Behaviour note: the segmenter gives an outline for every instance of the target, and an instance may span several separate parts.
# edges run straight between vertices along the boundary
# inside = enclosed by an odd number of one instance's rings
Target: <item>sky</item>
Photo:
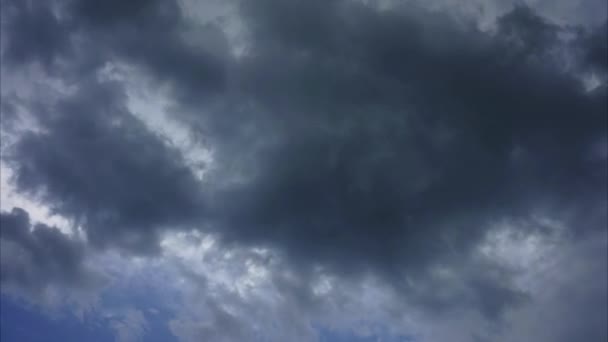
[[[3,342],[64,341],[245,341],[554,342],[607,342],[608,334],[608,3],[604,0],[168,0],[1,0],[0,23],[0,338]]]

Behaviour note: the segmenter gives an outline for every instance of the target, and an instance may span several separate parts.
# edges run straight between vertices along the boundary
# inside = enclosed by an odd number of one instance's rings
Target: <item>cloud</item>
[[[384,11],[349,1],[315,2],[262,2],[242,5],[243,20],[250,29],[247,52],[239,59],[234,87],[236,94],[222,111],[190,109],[192,117],[202,121],[215,154],[216,174],[209,177],[219,189],[210,210],[219,211],[221,231],[227,240],[261,243],[286,250],[296,265],[324,264],[345,275],[371,270],[408,292],[405,277],[424,278],[431,265],[465,258],[495,220],[514,217],[526,220],[539,213],[557,215],[580,231],[605,228],[605,211],[606,163],[584,157],[596,140],[606,135],[606,93],[586,93],[577,76],[564,70],[561,59],[553,53],[563,47],[558,38],[561,28],[536,15],[530,8],[520,7],[498,19],[496,33],[481,32],[471,25],[413,6]],[[491,280],[492,286],[473,276],[465,280],[484,298],[477,305],[498,313],[518,297],[503,280]],[[453,303],[432,295],[443,311]]]
[[[447,265],[433,269],[431,279],[418,284],[421,291],[410,297],[405,297],[380,278],[372,274],[354,279],[341,277],[321,268],[306,273],[294,271],[287,259],[269,250],[230,248],[209,237],[201,237],[199,232],[181,233],[164,240],[163,267],[152,261],[154,272],[141,266],[142,278],[130,270],[130,276],[139,279],[132,287],[141,288],[139,284],[160,284],[154,280],[175,277],[175,269],[181,272],[162,296],[170,298],[168,311],[176,313],[169,323],[172,332],[183,341],[192,341],[202,338],[233,341],[246,336],[255,340],[274,340],[293,339],[305,341],[323,340],[324,332],[345,333],[355,338],[410,338],[415,341],[472,341],[476,335],[479,340],[504,341],[566,340],[578,336],[588,336],[593,340],[601,340],[605,330],[600,327],[607,313],[601,298],[606,296],[605,280],[591,281],[599,274],[605,275],[605,261],[606,233],[600,231],[573,244],[569,232],[556,230],[550,234],[525,234],[514,223],[504,222],[487,236],[477,250],[475,258],[461,266]],[[487,266],[479,270],[485,264],[508,264],[513,273],[512,284],[526,293],[526,301],[508,311],[499,325],[495,320],[486,321],[467,301],[474,301],[479,293],[476,288],[467,289],[462,274],[470,273],[491,275],[501,268]],[[438,310],[430,312],[420,309],[410,298],[431,300],[454,293],[462,300],[450,311]],[[591,315],[573,315],[572,312],[587,312]],[[575,276],[564,270],[577,269]]]
[[[608,49],[605,43],[607,39],[608,24],[604,22],[604,25],[595,28],[584,41],[586,42],[585,56],[586,56],[588,65],[598,69],[605,74],[608,69]]]
[[[569,239],[561,240],[542,253],[544,257],[534,263],[537,272],[529,283],[533,286],[530,290],[533,295],[533,303],[512,314],[508,319],[511,329],[496,337],[495,341],[567,341],[581,338],[591,341],[604,341],[607,337],[605,323],[608,316],[608,309],[605,304],[608,295],[607,272],[607,238],[606,231],[601,231],[572,243]],[[577,312],[586,314],[577,316]]]
[[[36,3],[7,0],[3,0],[3,30],[11,34],[2,33],[3,38],[8,38],[3,48],[3,63],[20,66],[37,60],[49,70],[59,57],[65,54],[70,46],[68,38],[68,27],[56,17],[52,10],[47,6],[41,6]]]
[[[38,198],[48,204],[52,211],[68,218],[85,228],[89,244],[100,247],[113,246],[125,248],[137,253],[151,253],[157,250],[159,229],[165,227],[178,227],[204,214],[204,208],[199,191],[200,186],[191,172],[185,165],[179,152],[168,146],[125,108],[124,95],[116,84],[92,82],[84,85],[71,97],[60,99],[50,110],[32,113],[39,120],[42,132],[27,132],[5,153],[4,160],[10,165],[14,165],[16,189]]]
[[[111,318],[110,325],[116,336],[116,341],[121,342],[141,341],[147,330],[147,321],[143,313],[138,310],[131,309],[119,314],[117,318]]]
[[[3,292],[11,293],[35,300],[40,304],[52,304],[54,293],[59,292],[61,297],[65,294],[62,290],[69,289],[75,296],[88,293],[92,294],[104,284],[104,278],[85,264],[86,254],[85,245],[75,238],[67,236],[54,227],[49,227],[43,224],[32,224],[27,212],[19,208],[15,208],[10,212],[4,212],[0,213],[1,231],[0,237],[1,253],[1,280]]]
[[[212,236],[218,247],[235,254],[244,266],[211,258],[215,275],[197,273],[195,263],[172,263],[194,288],[169,328],[181,339],[238,340],[261,331],[259,308],[278,308],[273,317],[299,321],[283,334],[311,340],[318,337],[310,321],[332,305],[356,308],[374,306],[357,300],[357,294],[370,294],[378,309],[395,313],[385,324],[399,327],[397,335],[409,336],[398,319],[412,315],[420,327],[430,321],[451,322],[451,331],[461,329],[459,339],[484,338],[492,328],[513,320],[513,314],[537,304],[538,294],[519,283],[527,271],[478,252],[505,221],[513,235],[549,239],[558,221],[564,245],[577,245],[605,231],[608,163],[602,152],[608,135],[604,27],[584,28],[552,21],[523,3],[496,18],[494,26],[482,29],[473,19],[427,8],[420,3],[392,4],[382,7],[358,1],[235,1],[227,5],[241,28],[239,49],[233,48],[228,29],[219,19],[198,23],[179,2],[150,0],[127,2],[65,1],[27,5],[6,0],[3,74],[20,79],[8,67],[31,70],[52,89],[49,93],[4,91],[2,113],[12,118],[2,129],[14,135],[14,142],[4,148],[2,160],[11,170],[15,189],[41,203],[82,230],[88,242],[77,249],[114,250],[146,259],[170,258],[166,237],[187,232]],[[212,156],[202,177],[195,175],[180,145],[151,128],[152,114],[133,113],[129,78],[141,75],[141,87],[159,89],[164,99],[150,97],[143,111],[162,103],[165,118]],[[52,273],[45,277],[80,278],[79,263]],[[246,297],[248,285],[227,285],[245,273],[244,283],[265,288]],[[15,130],[24,111],[36,124],[23,132]],[[266,264],[260,249],[277,257],[280,265]],[[249,260],[263,271],[257,279],[248,267]],[[129,318],[142,327],[140,310]],[[340,321],[336,316],[322,316],[323,323]],[[26,89],[38,83],[20,78]],[[592,88],[584,84],[591,76],[597,84]],[[596,333],[596,325],[580,329]],[[274,291],[288,304],[273,299]],[[28,239],[11,237],[21,245]],[[351,292],[342,295],[336,285]],[[387,318],[378,313],[374,322]],[[573,328],[573,336],[585,335]]]

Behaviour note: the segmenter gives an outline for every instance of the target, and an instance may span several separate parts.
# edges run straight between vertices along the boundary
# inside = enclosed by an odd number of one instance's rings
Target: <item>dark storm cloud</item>
[[[32,224],[28,213],[20,208],[15,208],[10,212],[0,212],[0,224],[1,266],[0,280],[4,290],[10,289],[29,292],[38,294],[48,286],[53,285],[81,288],[93,287],[100,284],[100,278],[94,274],[84,265],[85,251],[85,246],[79,241],[69,237],[54,227],[50,227],[43,224]]]
[[[586,53],[587,61],[589,65],[597,68],[604,73],[608,72],[608,47],[606,42],[608,41],[608,23],[604,23],[604,24],[592,31],[586,41]]]
[[[56,17],[51,8],[39,2],[12,0],[2,0],[2,37],[6,39],[3,58],[3,63],[20,65],[29,63],[35,60],[40,62],[49,69],[52,64],[56,61],[57,57],[66,53],[70,46],[68,38],[68,27]]]
[[[606,227],[606,160],[589,160],[588,153],[595,141],[606,135],[606,92],[586,93],[576,75],[565,72],[552,52],[559,48],[558,27],[543,20],[529,8],[521,7],[499,19],[496,34],[483,33],[448,17],[411,7],[384,12],[346,1],[275,2],[243,3],[244,21],[251,30],[247,52],[238,66],[236,90],[239,98],[222,113],[203,117],[220,166],[238,164],[250,181],[232,187],[215,203],[223,213],[224,237],[265,242],[285,248],[296,261],[329,263],[340,273],[370,269],[389,278],[398,287],[407,288],[403,276],[424,277],[427,266],[465,257],[494,221],[506,217],[529,218],[539,211],[558,216],[578,231]],[[480,296],[479,308],[492,317],[520,297],[506,279],[477,281],[474,275],[464,281]],[[459,301],[461,292],[447,298],[435,297],[437,307],[444,309]],[[228,173],[220,167],[221,178]]]
[[[226,43],[220,31],[212,26],[186,23],[176,1],[143,0],[129,1],[91,1],[28,2],[3,0],[3,25],[7,40],[4,58],[6,65],[22,65],[34,62],[41,63],[52,73],[62,72],[65,78],[72,77],[76,83],[84,73],[91,73],[105,64],[118,58],[143,68],[162,81],[167,81],[189,92],[189,96],[197,98],[222,86],[225,76]],[[196,44],[187,42],[184,32],[206,38]]]
[[[405,292],[416,295],[406,276],[425,286],[446,288],[428,274],[429,266],[467,260],[492,223],[507,216],[526,219],[543,210],[564,220],[581,233],[606,226],[606,160],[589,157],[591,149],[606,137],[606,91],[586,92],[577,76],[560,66],[561,28],[521,6],[498,20],[496,33],[481,32],[471,24],[413,6],[382,10],[351,1],[262,1],[241,3],[240,14],[248,33],[244,56],[231,58],[222,33],[212,27],[198,28],[212,36],[196,46],[181,35],[189,29],[177,6],[157,1],[68,2],[65,9],[68,22],[100,55],[85,60],[114,59],[141,67],[159,79],[171,82],[179,99],[186,99],[175,118],[200,125],[216,159],[206,194],[211,199],[202,214],[201,189],[178,156],[125,111],[120,87],[83,85],[83,89],[40,117],[45,131],[22,136],[9,159],[16,170],[18,190],[41,194],[56,211],[82,222],[94,244],[115,245],[140,252],[154,250],[161,227],[191,223],[210,223],[226,242],[269,244],[287,252],[294,264],[303,268],[320,263],[343,275],[373,272]],[[418,301],[438,312],[457,305],[473,305],[491,319],[524,297],[511,287],[509,276],[490,277],[472,272],[460,275],[468,290]],[[605,46],[592,39],[589,57],[580,63],[594,63]],[[41,60],[58,46],[39,51],[29,47]],[[48,28],[59,30],[56,16]],[[475,293],[463,303],[461,297],[468,291]]]
[[[447,243],[458,251],[466,251],[485,231],[492,220],[511,215],[527,216],[534,206],[557,205],[568,199],[576,199],[574,211],[584,210],[586,202],[598,211],[597,200],[605,204],[605,163],[586,158],[593,142],[606,135],[606,93],[587,94],[576,77],[561,70],[554,59],[545,58],[556,45],[556,26],[546,23],[527,8],[519,8],[499,20],[497,34],[486,34],[442,16],[414,8],[383,12],[349,2],[283,2],[265,1],[244,5],[245,21],[252,29],[248,52],[239,67],[238,95],[254,104],[231,106],[222,115],[203,117],[222,164],[242,163],[251,182],[237,185],[223,202],[229,227],[233,227],[235,238],[269,239],[305,259],[314,258],[336,261],[358,268],[367,265],[397,275],[405,268],[425,267],[427,261],[446,256]],[[589,225],[603,226],[605,215]]]
[[[123,2],[125,1],[70,1],[68,13],[82,30],[93,35],[111,57],[122,57],[135,64],[143,67],[162,80],[172,81],[177,86],[187,90],[195,96],[200,96],[221,86],[224,78],[224,64],[220,57],[227,57],[226,52],[222,50],[227,48],[221,34],[212,27],[198,26],[192,23],[186,23],[177,1],[142,0]],[[189,31],[195,35],[207,37],[203,45],[188,42],[184,34]]]
[[[43,131],[24,134],[20,139],[5,155],[5,160],[15,167],[15,184],[18,190],[39,197],[58,213],[73,219],[75,223],[86,228],[89,241],[97,246],[115,245],[140,253],[154,252],[157,248],[157,234],[160,227],[175,227],[203,213],[199,193],[199,186],[191,172],[184,163],[179,152],[168,146],[162,139],[151,132],[126,109],[121,88],[114,83],[80,83],[80,88],[74,96],[62,99],[55,105],[45,111],[39,109],[34,113],[40,121]]]

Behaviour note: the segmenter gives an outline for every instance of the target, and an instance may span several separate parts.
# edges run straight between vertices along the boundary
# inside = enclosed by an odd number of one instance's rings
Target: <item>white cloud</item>
[[[141,311],[134,309],[129,309],[122,312],[112,314],[108,314],[111,329],[115,332],[117,342],[129,342],[142,341],[148,328],[148,323],[144,315]]]

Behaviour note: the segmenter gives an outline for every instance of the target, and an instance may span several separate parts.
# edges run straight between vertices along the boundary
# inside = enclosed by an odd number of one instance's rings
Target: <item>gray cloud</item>
[[[607,271],[608,267],[607,236],[605,230],[591,235],[584,239],[579,239],[574,242],[567,240],[558,245],[557,250],[548,261],[549,266],[539,272],[539,286],[531,304],[512,314],[509,320],[510,324],[503,333],[491,340],[502,341],[569,341],[573,339],[582,339],[590,341],[605,341],[608,337],[605,323],[608,318],[608,308],[605,304],[608,299],[608,282]]]
[[[68,27],[56,17],[51,8],[34,2],[27,2],[8,0],[2,0],[3,38],[7,39],[3,48],[3,63],[21,65],[35,61],[41,62],[48,70],[52,71],[51,67],[55,62],[57,58],[66,53],[70,46],[68,38]]]
[[[604,23],[604,25],[598,27],[590,33],[586,41],[587,44],[584,49],[588,64],[593,67],[598,68],[600,72],[606,73],[608,68],[608,49],[605,42],[608,40],[608,24]]]
[[[113,1],[100,3],[96,1],[72,1],[69,13],[78,27],[87,34],[92,34],[100,46],[100,50],[106,52],[110,58],[116,56],[121,57],[155,74],[162,80],[173,81],[175,85],[191,92],[198,97],[221,86],[224,81],[223,61],[219,59],[220,56],[227,57],[222,50],[221,34],[208,27],[200,27],[185,22],[177,1],[142,0],[126,3],[119,1]],[[187,41],[184,33],[191,31],[201,35],[210,34],[215,37],[214,42],[221,41],[213,46],[214,50],[209,52],[210,45],[198,46]]]
[[[119,248],[141,254],[159,252],[159,236],[166,230],[189,226],[216,234],[227,244],[269,246],[286,254],[293,269],[304,274],[319,265],[348,280],[370,272],[384,280],[412,303],[432,313],[455,312],[461,307],[472,307],[492,322],[529,298],[513,284],[511,270],[500,265],[475,264],[472,254],[497,220],[520,220],[523,233],[546,232],[536,218],[539,214],[556,218],[572,231],[573,241],[606,228],[607,159],[592,157],[599,141],[606,141],[605,26],[592,32],[550,22],[522,4],[498,19],[494,32],[479,31],[473,24],[414,5],[383,10],[354,1],[262,1],[238,3],[238,16],[245,28],[245,53],[234,57],[219,25],[196,26],[187,21],[176,2],[143,1],[69,2],[57,7],[11,5],[8,17],[7,62],[17,65],[38,62],[62,71],[80,89],[50,106],[30,106],[43,130],[22,135],[3,159],[14,169],[16,189],[35,196],[59,213],[83,226],[92,245]],[[188,124],[214,152],[214,161],[204,185],[195,179],[180,153],[150,131],[126,109],[126,96],[120,82],[97,81],[91,77],[109,62],[138,67],[156,82],[169,85],[176,102],[172,119]],[[435,279],[431,271],[437,264],[459,270],[453,282]],[[580,72],[598,72],[601,85],[589,93],[582,85]],[[218,315],[221,324],[231,324],[230,315]],[[30,35],[49,42],[39,46]],[[204,37],[194,42],[188,32]]]
[[[15,208],[10,212],[4,212],[0,213],[1,268],[0,278],[3,291],[16,291],[22,295],[32,295],[36,298],[43,296],[48,287],[60,287],[83,290],[96,288],[103,283],[103,279],[84,264],[86,254],[85,245],[80,241],[70,237],[53,227],[49,227],[43,224],[31,224],[28,212],[20,208]]]
[[[51,109],[35,113],[45,129],[41,132],[30,132],[23,135],[18,142],[6,152],[5,161],[16,168],[15,183],[18,190],[33,195],[48,204],[54,212],[72,219],[76,224],[85,227],[90,244],[98,246],[117,246],[139,253],[149,253],[157,251],[159,229],[180,226],[202,215],[204,211],[199,185],[176,149],[167,146],[163,140],[150,131],[126,109],[120,87],[116,88],[114,83],[83,83],[75,96],[59,100]]]
[[[295,261],[328,263],[344,274],[370,269],[385,275],[401,287],[403,275],[418,276],[431,264],[465,256],[487,230],[492,221],[505,217],[530,218],[537,210],[560,216],[579,231],[605,227],[606,162],[585,158],[594,141],[606,135],[606,93],[586,93],[576,77],[564,71],[553,51],[559,48],[558,29],[523,6],[499,19],[497,33],[484,33],[446,17],[416,7],[384,12],[350,2],[264,2],[243,6],[245,22],[251,27],[248,53],[241,60],[235,100],[220,115],[195,113],[208,127],[211,146],[218,150],[218,182],[230,172],[223,164],[243,170],[247,180],[231,187],[214,203],[223,214],[226,239],[266,242],[289,251]],[[479,284],[479,294],[487,293],[487,308],[516,297],[505,284],[488,286]]]

